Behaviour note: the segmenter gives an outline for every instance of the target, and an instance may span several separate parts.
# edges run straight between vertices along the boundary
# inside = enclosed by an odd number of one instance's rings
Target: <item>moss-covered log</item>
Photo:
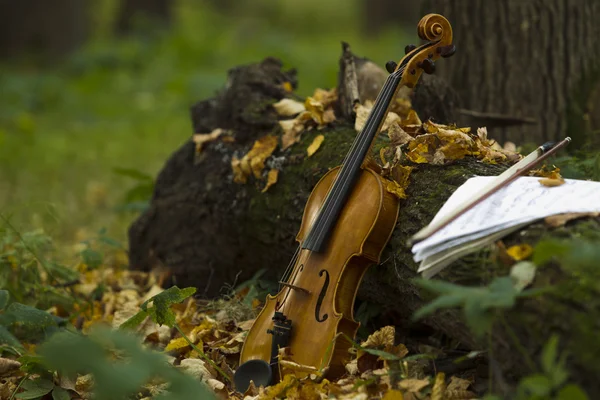
[[[296,247],[295,239],[305,203],[312,188],[324,173],[341,162],[356,134],[351,122],[339,120],[324,130],[304,132],[301,142],[284,151],[277,150],[266,165],[280,169],[279,181],[265,193],[261,192],[265,180],[252,180],[244,185],[233,183],[231,157],[245,154],[255,140],[267,134],[281,135],[272,103],[290,94],[284,90],[285,82],[295,83],[294,73],[281,71],[281,64],[272,58],[259,64],[241,67],[231,71],[226,89],[214,98],[199,103],[192,108],[195,132],[209,132],[216,128],[232,129],[235,142],[216,141],[205,145],[199,157],[195,155],[195,145],[191,140],[178,149],[166,163],[158,178],[151,206],[130,228],[130,257],[133,268],[148,269],[161,263],[172,270],[172,283],[181,286],[196,286],[203,297],[215,297],[236,283],[249,279],[260,269],[267,268],[266,278],[279,279]],[[506,315],[506,323],[493,331],[493,358],[498,360],[504,377],[510,381],[530,372],[513,338],[535,358],[552,331],[560,332],[563,346],[572,354],[569,360],[574,379],[583,383],[590,393],[600,394],[594,381],[600,370],[595,360],[600,356],[600,342],[596,337],[600,322],[599,269],[573,270],[566,266],[554,264],[539,269],[534,286],[546,286],[557,282],[569,289],[522,301]],[[370,268],[360,288],[358,299],[378,306],[387,320],[395,322],[399,336],[408,336],[411,315],[431,298],[414,285],[417,266],[405,244],[407,238],[429,222],[455,189],[473,175],[496,175],[507,166],[484,164],[470,157],[447,166],[415,165],[407,192],[408,198],[401,202],[398,224],[382,258],[382,264]],[[475,285],[487,284],[493,276],[508,274],[508,268],[466,259],[449,267],[440,277],[452,282]],[[425,326],[441,332],[470,349],[483,349],[486,345],[473,337],[459,312],[452,310],[437,313],[424,321]],[[597,232],[598,221],[589,219],[552,231],[540,224],[507,238],[507,242],[524,241],[533,244],[541,237],[549,235],[578,235],[582,232]],[[307,147],[318,133],[326,137],[320,149],[310,158],[305,157]],[[386,140],[382,136],[374,147],[375,151]],[[414,103],[427,103],[422,97]]]

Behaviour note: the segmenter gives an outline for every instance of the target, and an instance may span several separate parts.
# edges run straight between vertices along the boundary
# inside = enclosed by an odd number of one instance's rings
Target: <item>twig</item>
[[[358,87],[358,80],[356,70],[356,66],[354,60],[354,56],[351,51],[348,43],[342,41],[342,55],[339,62],[340,66],[340,70],[338,78],[338,100],[339,108],[343,118],[352,121],[355,115],[354,106],[360,102]]]

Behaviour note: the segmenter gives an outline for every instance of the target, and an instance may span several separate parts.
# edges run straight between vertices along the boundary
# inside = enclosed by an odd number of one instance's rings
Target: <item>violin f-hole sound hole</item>
[[[329,275],[328,271],[323,269],[319,272],[319,276],[321,276],[325,273],[325,281],[318,298],[315,310],[315,317],[318,322],[323,322],[328,318],[328,314],[325,314],[321,317],[319,316],[320,312],[321,305],[325,296],[329,283]]]

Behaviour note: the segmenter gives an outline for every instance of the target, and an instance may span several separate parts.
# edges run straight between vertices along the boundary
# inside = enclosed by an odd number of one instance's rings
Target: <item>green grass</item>
[[[308,95],[317,87],[329,88],[335,85],[341,41],[348,41],[357,54],[367,56],[382,65],[389,59],[400,59],[408,36],[399,29],[365,40],[358,23],[356,1],[338,0],[326,2],[313,0],[272,2],[266,0],[240,1],[232,16],[218,15],[198,0],[180,1],[176,10],[174,24],[168,32],[155,32],[147,29],[135,38],[117,39],[108,34],[115,0],[98,0],[97,35],[87,46],[52,68],[13,63],[0,65],[0,213],[10,217],[19,229],[43,228],[54,237],[68,241],[85,238],[104,226],[114,238],[125,240],[126,228],[135,215],[116,212],[126,190],[133,182],[113,172],[113,168],[133,168],[155,176],[171,153],[189,138],[192,132],[188,110],[193,103],[210,96],[224,84],[227,69],[240,64],[259,61],[268,55],[278,57],[289,67],[297,67],[299,75],[299,94]]]

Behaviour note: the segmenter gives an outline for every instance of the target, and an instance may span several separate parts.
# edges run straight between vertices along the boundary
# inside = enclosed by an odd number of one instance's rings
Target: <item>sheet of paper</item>
[[[571,212],[589,212],[600,211],[600,182],[567,179],[563,185],[552,187],[541,185],[538,177],[521,177],[488,198],[427,239],[414,245],[412,249],[415,261],[421,261],[426,256],[430,256],[444,250],[493,233],[512,226],[537,220],[552,215]],[[457,189],[440,210],[434,219],[439,218],[470,198],[471,194],[496,177],[476,177],[470,179]]]

